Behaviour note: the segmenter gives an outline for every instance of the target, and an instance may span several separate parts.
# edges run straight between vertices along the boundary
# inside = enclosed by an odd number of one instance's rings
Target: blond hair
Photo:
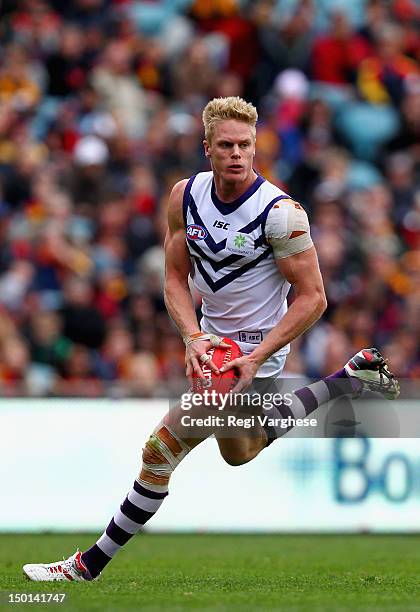
[[[237,96],[214,98],[207,104],[203,111],[202,116],[205,132],[205,138],[209,143],[213,134],[214,125],[217,121],[233,119],[244,122],[250,126],[255,139],[256,136],[256,124],[258,117],[257,110],[252,104]]]

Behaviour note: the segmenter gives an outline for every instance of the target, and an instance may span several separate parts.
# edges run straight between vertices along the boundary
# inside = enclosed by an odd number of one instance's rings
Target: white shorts
[[[275,355],[271,356],[268,360],[261,365],[257,372],[256,377],[261,378],[271,377],[275,378],[279,377],[283,370],[286,362],[287,354],[282,354],[280,355]]]

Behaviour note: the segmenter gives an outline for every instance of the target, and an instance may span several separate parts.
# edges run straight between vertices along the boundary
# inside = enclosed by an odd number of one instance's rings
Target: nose
[[[240,149],[238,144],[235,144],[233,147],[231,157],[236,159],[239,158],[240,158]]]

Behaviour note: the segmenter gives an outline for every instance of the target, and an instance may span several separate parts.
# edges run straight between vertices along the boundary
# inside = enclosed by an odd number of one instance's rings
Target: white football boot
[[[360,351],[349,360],[344,367],[348,376],[355,378],[362,383],[362,390],[366,389],[380,393],[387,399],[396,399],[400,393],[400,385],[388,367],[386,361],[379,351],[375,348],[368,348]]]
[[[37,563],[39,564],[27,564],[23,566],[23,571],[26,577],[32,581],[89,581],[93,580],[89,572],[81,558],[82,553],[78,551],[67,559],[60,561],[47,564]]]

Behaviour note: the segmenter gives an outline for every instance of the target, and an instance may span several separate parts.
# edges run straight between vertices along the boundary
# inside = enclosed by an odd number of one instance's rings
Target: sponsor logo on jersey
[[[206,238],[208,234],[207,230],[203,227],[199,225],[193,224],[187,226],[186,231],[187,237],[192,240],[198,241]]]
[[[244,247],[246,243],[246,239],[243,235],[239,234],[234,238],[234,245],[235,247],[240,248]]]
[[[239,341],[247,343],[255,344],[259,344],[263,339],[263,335],[261,331],[239,331],[238,333]]]
[[[230,223],[218,220],[215,220],[212,226],[219,229],[228,230]]]
[[[227,239],[226,245],[226,249],[232,253],[243,256],[253,256],[255,252],[254,244],[254,240],[252,236],[248,234],[231,230],[228,234]]]

